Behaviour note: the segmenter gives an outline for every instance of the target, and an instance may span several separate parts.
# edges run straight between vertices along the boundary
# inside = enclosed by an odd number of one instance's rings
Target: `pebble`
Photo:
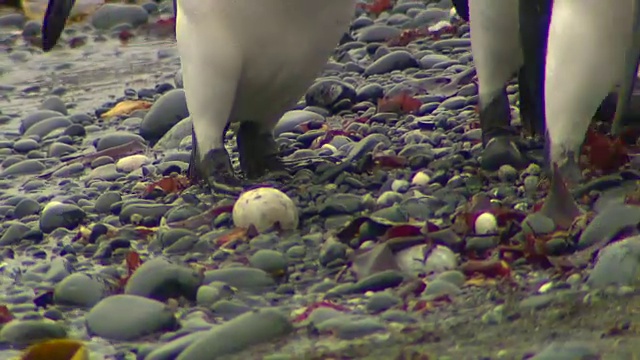
[[[143,7],[137,5],[119,4],[114,4],[106,3],[97,10],[91,17],[91,25],[97,29],[107,30],[112,28],[117,25],[126,24],[136,27],[148,22],[149,15]]]
[[[636,285],[640,269],[640,236],[634,236],[611,244],[600,250],[594,267],[589,276],[587,282],[591,287],[600,288],[611,285],[624,286],[629,286]]]
[[[131,133],[122,131],[116,131],[108,134],[102,137],[97,141],[96,148],[97,151],[101,151],[129,143],[133,141],[138,141],[144,144],[144,139],[140,136],[136,134]]]
[[[186,104],[185,92],[181,89],[174,89],[165,93],[154,103],[145,116],[140,126],[140,134],[145,140],[149,141],[152,145],[156,143],[170,130],[177,124],[189,116],[189,113]]]
[[[50,202],[44,207],[40,216],[39,223],[40,230],[44,233],[49,233],[59,228],[65,228],[71,230],[77,227],[86,217],[86,213],[81,208],[76,205],[57,202]]]
[[[162,258],[155,258],[146,262],[136,270],[125,286],[124,293],[130,295],[134,295],[146,297],[160,301],[165,301],[171,298],[178,298],[183,297],[189,300],[195,300],[198,289],[202,282],[202,276],[196,271],[183,266],[178,265]]]
[[[246,313],[210,330],[189,346],[177,357],[177,360],[189,360],[210,359],[212,354],[216,354],[216,356],[223,356],[233,354],[254,345],[274,341],[293,332],[293,327],[288,318],[277,310],[273,309],[263,309]]]
[[[366,68],[363,75],[368,76],[389,73],[396,70],[404,70],[410,68],[418,68],[420,65],[417,59],[410,53],[406,51],[395,51],[381,57]]]
[[[79,273],[75,273],[67,276],[54,287],[53,299],[55,304],[72,306],[85,307],[89,308],[95,305],[108,295],[108,289],[104,281],[100,281],[98,277],[87,274]]]
[[[213,282],[222,282],[228,285],[241,290],[256,291],[260,291],[270,287],[275,286],[275,282],[273,278],[263,270],[259,269],[244,267],[232,267],[228,268],[205,271],[203,284],[209,284]]]
[[[67,338],[67,332],[63,326],[56,322],[40,320],[14,320],[4,325],[0,331],[0,340],[2,341],[18,347],[31,345],[46,340]]]
[[[90,309],[86,316],[87,330],[92,334],[109,340],[122,341],[133,341],[149,335],[163,331],[171,331],[176,329],[178,325],[177,320],[169,307],[164,303],[154,300],[132,295],[114,295],[105,298]]]

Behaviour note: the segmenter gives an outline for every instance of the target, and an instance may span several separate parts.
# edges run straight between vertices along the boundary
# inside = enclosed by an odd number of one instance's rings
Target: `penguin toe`
[[[212,191],[221,193],[238,194],[242,191],[242,182],[235,174],[231,163],[229,155],[225,148],[220,149],[212,149],[200,160],[193,149],[189,167],[189,175],[192,181],[197,182],[204,182]]]
[[[489,140],[481,155],[480,164],[483,169],[489,171],[495,171],[504,165],[510,165],[516,168],[521,168],[527,165],[527,161],[513,140],[506,136],[499,136]]]

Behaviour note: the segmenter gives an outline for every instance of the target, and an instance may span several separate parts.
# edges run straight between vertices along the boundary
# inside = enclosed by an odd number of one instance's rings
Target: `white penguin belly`
[[[295,103],[319,74],[342,35],[347,29],[355,8],[355,2],[348,0],[317,1],[313,0],[298,0],[293,6],[290,1],[270,0],[273,4],[264,12],[254,12],[256,24],[266,17],[271,19],[256,27],[240,29],[236,31],[252,31],[248,36],[243,36],[244,48],[243,70],[237,95],[234,118],[241,121],[266,121],[274,125],[283,112]]]
[[[194,122],[194,128],[201,151],[222,146],[219,135],[228,121],[253,121],[261,123],[269,130],[273,127],[282,113],[295,103],[318,74],[349,24],[355,9],[355,0],[233,0],[178,0],[177,38],[183,69],[183,76],[188,106]]]
[[[579,151],[592,117],[598,107],[609,91],[620,82],[626,52],[632,41],[631,33],[633,21],[632,0],[617,0],[613,2],[605,2],[597,0],[555,0],[549,32],[545,80],[545,107],[547,127],[551,146],[551,162],[561,162],[570,152],[575,156]]]

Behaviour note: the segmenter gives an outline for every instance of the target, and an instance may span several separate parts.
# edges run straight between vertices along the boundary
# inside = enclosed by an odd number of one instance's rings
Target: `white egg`
[[[263,187],[244,192],[235,203],[232,214],[233,221],[236,227],[247,228],[252,225],[260,232],[266,231],[277,223],[282,230],[289,230],[297,228],[299,220],[298,209],[292,200],[284,193],[274,188]]]
[[[475,234],[479,235],[496,234],[498,231],[498,227],[497,220],[495,216],[489,212],[486,212],[477,217],[474,228]]]

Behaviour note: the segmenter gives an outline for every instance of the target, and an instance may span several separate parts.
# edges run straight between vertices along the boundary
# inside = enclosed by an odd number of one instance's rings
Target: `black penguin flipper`
[[[458,15],[464,20],[468,22],[469,22],[469,5],[468,0],[452,0],[454,6]]]
[[[48,52],[54,47],[59,39],[64,28],[67,20],[75,3],[75,0],[49,0],[45,15],[43,20],[42,31],[42,45],[43,51]]]

